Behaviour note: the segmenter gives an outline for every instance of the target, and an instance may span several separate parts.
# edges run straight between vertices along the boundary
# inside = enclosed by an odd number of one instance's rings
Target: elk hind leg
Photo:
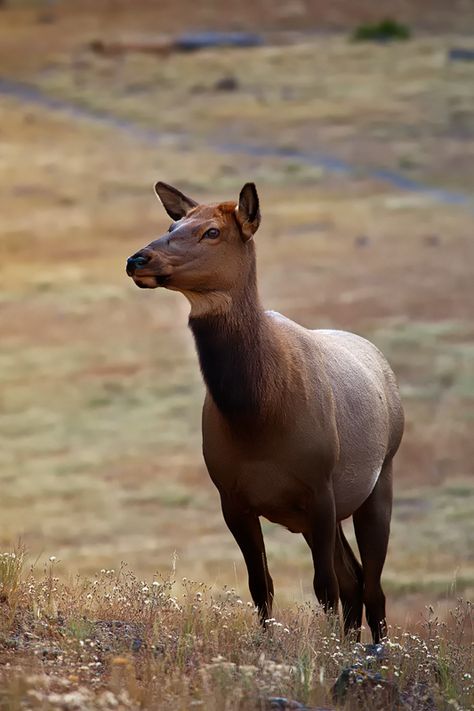
[[[389,538],[392,503],[392,463],[391,458],[384,463],[378,480],[371,494],[357,511],[353,514],[354,527],[362,564],[364,585],[363,596],[367,621],[372,633],[373,640],[377,644],[387,631],[386,624],[385,597],[381,584],[381,576],[386,556]]]
[[[314,503],[312,512],[312,523],[310,531],[303,533],[312,553],[314,568],[314,577],[313,584],[315,593],[318,600],[325,612],[337,614],[339,598],[339,586],[334,563],[334,555],[336,531],[336,525],[335,504],[332,490],[327,489],[319,492],[317,499]]]
[[[342,606],[345,635],[355,631],[357,641],[360,641],[360,630],[362,622],[363,604],[363,573],[361,565],[355,556],[343,532],[342,525],[338,523],[336,532],[335,553],[334,557],[335,569],[339,585],[339,590]]]

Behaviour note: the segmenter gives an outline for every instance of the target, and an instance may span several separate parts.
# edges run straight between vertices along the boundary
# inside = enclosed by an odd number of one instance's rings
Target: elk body
[[[184,293],[191,305],[189,324],[193,334],[207,391],[202,415],[203,453],[210,476],[220,494],[224,519],[242,552],[248,571],[250,591],[263,623],[272,613],[273,585],[267,563],[259,516],[266,518],[304,536],[312,552],[314,564],[314,591],[326,611],[335,611],[341,599],[346,631],[360,629],[364,604],[374,642],[385,634],[385,599],[380,580],[388,543],[392,502],[392,462],[403,433],[403,413],[394,376],[382,354],[368,341],[349,332],[307,329],[277,313],[263,310],[258,296],[254,236],[261,220],[256,186],[247,182],[240,194],[239,201],[202,206],[167,184],[158,182],[155,189],[173,223],[166,234],[127,259],[127,272],[140,288],[164,287]],[[340,522],[352,515],[362,566],[345,538]]]

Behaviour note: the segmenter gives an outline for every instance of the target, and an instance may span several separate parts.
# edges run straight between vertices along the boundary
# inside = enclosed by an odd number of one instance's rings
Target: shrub
[[[411,36],[411,32],[408,26],[400,23],[390,18],[386,18],[376,23],[370,23],[359,25],[355,30],[352,36],[353,41],[372,41],[385,42],[397,40],[408,40]]]

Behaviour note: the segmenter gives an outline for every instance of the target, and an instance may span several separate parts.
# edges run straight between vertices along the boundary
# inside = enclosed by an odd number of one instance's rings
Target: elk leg
[[[247,567],[249,587],[252,598],[258,610],[261,624],[265,627],[265,621],[271,617],[273,597],[274,593],[273,582],[268,570],[266,555],[261,527],[259,518],[234,507],[222,497],[221,501],[224,519],[229,529],[233,535],[243,555]]]
[[[353,631],[356,633],[356,641],[360,641],[360,630],[362,622],[363,604],[363,573],[361,565],[355,556],[343,532],[340,522],[337,526],[335,553],[335,566],[339,587],[343,613],[344,625],[344,630],[346,635]]]
[[[318,494],[317,501],[312,510],[312,522],[310,534],[304,535],[311,548],[315,572],[313,584],[316,597],[326,612],[332,612],[337,613],[337,609],[339,597],[339,587],[335,569],[334,560],[336,529],[335,503],[332,491],[327,490],[323,493]]]
[[[363,593],[367,621],[372,633],[374,643],[378,643],[386,634],[385,596],[381,586],[381,575],[385,560],[388,545],[392,504],[392,461],[388,460],[384,463],[378,480],[371,494],[353,516],[354,528],[362,562],[364,586]]]
[[[345,537],[340,523],[337,526],[334,561],[335,569],[343,611],[344,631],[347,636],[352,631],[356,631],[356,641],[360,641],[360,630],[362,622],[363,604],[363,577],[362,568]],[[308,535],[303,534],[310,548],[311,548],[311,539]]]

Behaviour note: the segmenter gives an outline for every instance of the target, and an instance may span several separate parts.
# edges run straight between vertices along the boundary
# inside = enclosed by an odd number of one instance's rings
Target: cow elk
[[[341,599],[345,631],[360,634],[363,606],[375,643],[386,634],[385,598],[380,581],[388,544],[392,502],[392,462],[403,433],[403,412],[394,376],[382,353],[368,341],[352,333],[334,330],[308,330],[282,315],[262,308],[257,287],[254,236],[260,224],[259,200],[254,183],[245,184],[237,202],[201,205],[166,183],[158,182],[154,188],[172,222],[168,232],[131,256],[127,262],[127,273],[140,288],[163,287],[184,293],[191,305],[189,320],[207,390],[202,415],[203,454],[211,478],[219,491],[224,519],[243,554],[248,571],[250,591],[263,625],[271,615],[274,590],[268,567],[259,516],[263,516],[303,535],[311,550],[314,564],[314,591],[325,612],[336,612]],[[361,564],[357,559],[343,533],[341,522],[352,515]]]

